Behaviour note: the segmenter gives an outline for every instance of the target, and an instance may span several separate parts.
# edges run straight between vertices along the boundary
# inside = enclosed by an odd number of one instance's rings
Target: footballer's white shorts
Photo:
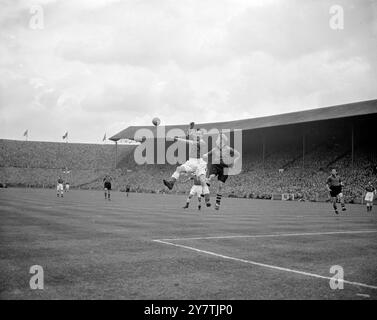
[[[365,196],[365,201],[368,202],[373,202],[374,198],[374,192],[367,192]]]
[[[69,191],[69,184],[66,184],[65,187],[66,191]]]
[[[199,198],[203,192],[203,189],[201,185],[193,185],[190,191],[190,195],[195,196],[196,194]]]
[[[187,173],[193,173],[197,176],[204,175],[206,174],[207,164],[203,159],[199,158],[200,159],[194,158],[189,158],[189,160],[185,162],[182,166]]]
[[[63,191],[64,189],[63,184],[59,183],[57,185],[57,191]]]

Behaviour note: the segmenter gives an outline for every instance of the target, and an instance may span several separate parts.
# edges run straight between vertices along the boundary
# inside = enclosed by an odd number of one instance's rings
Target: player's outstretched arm
[[[182,138],[180,138],[176,136],[175,138],[174,136],[174,141],[177,141],[191,144],[194,142],[188,139]]]
[[[214,148],[202,156],[204,159],[208,158],[210,154],[211,155],[213,153],[216,148]]]
[[[191,145],[197,144],[198,143],[197,141],[183,138],[179,138],[177,135],[175,138],[174,136],[174,141],[177,141],[187,143]],[[202,139],[199,141],[200,145],[205,145],[205,141]]]
[[[237,150],[233,149],[234,155],[234,164],[238,162],[241,156],[241,155]]]

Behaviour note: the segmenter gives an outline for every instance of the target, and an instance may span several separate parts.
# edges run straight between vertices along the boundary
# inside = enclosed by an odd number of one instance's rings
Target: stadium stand
[[[0,140],[1,155],[0,160],[0,182],[6,186],[55,187],[58,174],[66,177],[63,172],[66,167],[71,171],[67,177],[73,188],[94,189],[102,189],[102,178],[106,173],[114,176],[114,187],[123,191],[125,184],[131,185],[131,191],[138,192],[163,193],[186,193],[189,189],[189,183],[179,183],[172,192],[166,190],[161,183],[162,179],[170,175],[174,170],[174,166],[168,165],[136,165],[131,159],[133,147],[119,146],[123,151],[119,162],[122,166],[114,170],[114,147],[97,145],[79,145],[74,144],[59,146],[55,143],[41,143]],[[346,186],[345,190],[347,202],[352,202],[361,197],[364,191],[364,187],[369,180],[377,184],[377,175],[373,173],[373,164],[369,159],[365,150],[359,149],[352,168],[349,152],[333,162],[337,156],[336,152],[330,152],[325,148],[319,148],[307,154],[304,168],[298,164],[301,160],[296,159],[296,153],[287,151],[273,152],[266,156],[263,164],[260,156],[246,155],[243,160],[244,164],[242,174],[230,177],[225,187],[224,194],[233,197],[271,199],[272,194],[293,193],[295,199],[299,199],[323,201],[327,199],[325,183],[330,168],[336,167],[344,178]],[[64,148],[68,151],[63,154],[59,153],[59,147]],[[89,153],[87,148],[92,149]],[[98,161],[95,160],[98,155]],[[282,167],[283,171],[279,172]]]
[[[244,127],[242,134],[242,174],[230,177],[225,186],[224,195],[232,197],[267,199],[281,199],[283,194],[289,194],[290,199],[309,201],[328,201],[328,194],[325,183],[331,168],[336,168],[344,180],[345,186],[344,191],[347,202],[360,202],[367,182],[371,181],[377,186],[377,144],[375,140],[375,123],[377,123],[377,100],[354,104],[307,111],[285,115],[255,119],[227,123],[229,129]],[[58,174],[68,178],[72,188],[102,189],[102,177],[106,174],[112,175],[114,179],[113,188],[123,191],[127,183],[133,192],[165,193],[187,193],[190,187],[189,183],[178,183],[172,191],[168,191],[161,182],[163,178],[169,177],[176,167],[172,165],[136,164],[132,153],[136,147],[132,145],[103,145],[0,140],[0,184],[10,186],[55,187]],[[138,127],[129,127],[110,139],[117,142],[122,139],[131,138]],[[200,125],[226,128],[226,123]],[[67,167],[70,173],[65,176],[63,172]],[[210,187],[215,188],[216,182]]]
[[[331,168],[336,168],[344,180],[345,186],[344,191],[347,202],[360,202],[367,182],[371,181],[376,184],[376,168],[377,148],[375,123],[377,123],[377,100],[371,100],[342,105],[267,117],[228,122],[200,124],[197,126],[209,130],[215,128],[219,129],[242,130],[243,168],[242,173],[229,179],[224,190],[224,194],[234,197],[261,198],[265,199],[280,198],[283,193],[292,194],[295,199],[318,201],[328,201],[328,194],[325,183]],[[125,181],[129,181],[136,189],[146,192],[167,192],[161,185],[161,179],[170,175],[175,170],[173,166],[158,167],[150,165],[136,167],[121,178]],[[121,139],[132,138],[138,129],[147,128],[155,133],[156,127],[143,127],[134,126],[124,129],[109,139],[116,142]],[[188,186],[179,183],[173,192],[180,193],[187,192]],[[175,126],[166,126],[166,131],[177,128],[186,129],[185,124]]]

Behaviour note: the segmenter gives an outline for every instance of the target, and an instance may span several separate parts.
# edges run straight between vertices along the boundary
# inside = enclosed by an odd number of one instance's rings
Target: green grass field
[[[377,299],[377,208],[371,213],[367,213],[363,205],[347,205],[348,211],[335,217],[328,203],[306,203],[225,198],[220,211],[205,208],[197,212],[195,198],[189,210],[181,209],[186,197],[169,195],[131,194],[128,199],[123,193],[113,192],[111,202],[105,201],[102,192],[72,190],[62,198],[57,198],[54,190],[28,189],[0,189],[0,299]],[[29,270],[32,265],[41,265],[44,271],[44,290],[31,290],[29,284],[30,276]],[[344,290],[330,289],[330,267],[340,265],[344,271]]]

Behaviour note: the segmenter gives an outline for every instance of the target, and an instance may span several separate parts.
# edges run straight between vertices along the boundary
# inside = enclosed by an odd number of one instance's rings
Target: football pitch
[[[112,192],[112,201],[105,201],[102,191],[72,190],[62,198],[56,198],[55,190],[37,189],[0,189],[0,299],[377,299],[377,207],[369,214],[362,205],[347,205],[347,211],[336,216],[328,203],[292,202],[224,198],[220,212],[210,208],[196,209],[196,199],[192,199],[190,208],[184,211],[185,196],[130,193],[128,199],[124,193]],[[29,283],[31,277],[30,268],[34,265],[42,266],[44,274],[44,289],[32,290]],[[332,277],[340,274],[329,269],[341,267],[344,273],[343,289],[331,289]]]

